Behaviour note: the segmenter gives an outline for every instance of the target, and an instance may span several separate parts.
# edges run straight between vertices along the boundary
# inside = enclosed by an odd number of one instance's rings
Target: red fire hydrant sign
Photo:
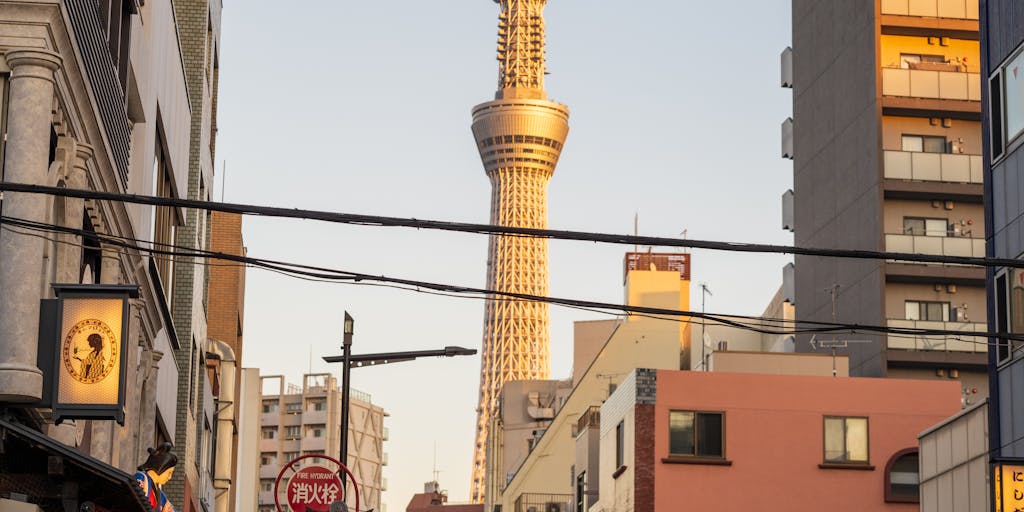
[[[337,474],[325,468],[316,466],[310,466],[299,470],[289,481],[287,485],[287,500],[293,511],[298,511],[302,510],[320,512],[327,512],[334,501],[344,499],[342,482]]]
[[[288,462],[279,473],[274,489],[275,499],[278,511],[283,512],[330,512],[332,503],[344,501],[346,497],[345,487],[340,476],[344,470],[354,487],[356,512],[359,510],[358,488],[350,471],[335,459],[322,455],[305,455]]]

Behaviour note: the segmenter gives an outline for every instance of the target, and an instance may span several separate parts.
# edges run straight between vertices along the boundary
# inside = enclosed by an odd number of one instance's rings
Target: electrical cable
[[[968,333],[958,330],[911,328],[775,319],[769,321],[804,327],[790,329],[764,328],[764,318],[739,315],[727,315],[675,310],[533,295],[420,281],[298,264],[211,251],[199,250],[108,235],[33,221],[0,216],[0,223],[31,230],[67,233],[145,253],[193,258],[232,261],[288,274],[332,281],[399,285],[432,291],[463,295],[489,296],[493,300],[527,300],[569,307],[581,307],[599,311],[609,310],[637,314],[676,317],[697,318],[763,334],[782,335],[817,333],[821,334],[836,333],[891,334],[909,336],[940,336],[953,337],[964,336],[993,337],[1016,341],[1024,341],[1024,335],[1006,333],[972,332]]]
[[[624,245],[636,245],[757,253],[768,253],[861,259],[890,260],[925,263],[1017,268],[1024,269],[1024,259],[966,257],[849,249],[832,249],[672,238],[529,228],[367,215],[292,208],[273,207],[109,192],[73,189],[6,182],[0,182],[0,191],[30,193],[95,200],[106,200],[155,206],[189,208],[249,215],[314,220],[352,225],[386,227],[405,227],[490,235],[521,236],[563,240],[588,241]]]

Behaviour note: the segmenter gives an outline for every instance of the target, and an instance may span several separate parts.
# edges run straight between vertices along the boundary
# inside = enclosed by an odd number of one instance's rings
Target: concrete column
[[[156,435],[155,426],[157,395],[157,385],[160,359],[164,356],[163,352],[152,349],[149,353],[150,364],[144,384],[144,393],[141,399],[140,415],[144,420],[141,427],[141,436],[138,448],[139,460],[144,461],[147,455],[147,448],[152,447]]]
[[[6,231],[0,236],[0,293],[6,299],[0,302],[0,402],[30,402],[42,398],[42,372],[36,367],[41,271],[40,263],[43,259],[44,243],[42,239]],[[8,50],[6,57],[11,70],[8,110],[8,127],[4,181],[46,185],[54,87],[54,72],[61,65],[61,58],[57,53],[39,49]],[[2,213],[6,216],[44,222],[47,218],[47,199],[42,194],[4,193]]]
[[[81,274],[82,242],[82,236],[66,233],[58,234],[60,240],[67,243],[58,244],[57,251],[57,281],[61,283],[79,283]],[[87,178],[87,163],[93,156],[93,147],[84,143],[76,143],[75,148],[75,154],[72,167],[65,173],[65,186],[70,189],[84,189],[88,187]],[[67,197],[64,199],[64,218],[56,219],[56,223],[62,226],[74,229],[82,229],[84,213],[84,199]]]
[[[141,342],[140,332],[141,328],[141,316],[145,302],[141,299],[130,299],[130,314],[129,335],[125,345],[125,355],[127,359],[125,383],[125,404],[126,418],[125,425],[118,429],[116,446],[120,447],[117,461],[122,469],[128,470],[137,466],[143,460],[137,460],[135,447],[137,446],[139,433],[144,423],[151,421],[142,416],[140,402],[141,375],[140,347],[145,345]]]

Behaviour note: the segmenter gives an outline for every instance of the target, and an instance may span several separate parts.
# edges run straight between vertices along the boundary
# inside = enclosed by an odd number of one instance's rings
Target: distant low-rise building
[[[286,384],[284,376],[263,376],[260,424],[259,460],[259,512],[275,512],[274,483],[283,465],[301,455],[326,455],[336,459],[340,452],[340,415],[342,395],[336,379],[331,374],[305,374],[301,386]],[[383,424],[386,414],[382,407],[373,404],[370,395],[353,389],[350,394],[348,458],[346,464],[358,484],[361,511],[379,507],[386,482],[382,477],[383,468],[387,463],[387,454],[383,452],[383,443],[387,434]],[[350,493],[345,499],[351,511],[355,508],[354,494]],[[277,389],[266,393],[276,383]]]

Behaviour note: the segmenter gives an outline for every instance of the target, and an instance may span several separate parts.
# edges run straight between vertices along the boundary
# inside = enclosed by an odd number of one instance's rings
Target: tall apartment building
[[[214,344],[207,341],[207,268],[204,261],[180,257],[177,261],[158,264],[170,278],[165,283],[170,312],[181,345],[173,355],[180,371],[174,444],[182,462],[165,490],[172,500],[182,503],[184,512],[214,508],[215,497],[213,468],[216,416],[211,374],[207,372],[207,352],[214,350]],[[221,0],[174,0],[172,4],[177,22],[185,73],[184,79],[190,111],[190,121],[182,134],[190,143],[184,170],[186,179],[172,190],[177,197],[209,201],[212,196],[215,145],[217,128],[216,115],[219,59]],[[164,240],[182,248],[204,250],[210,246],[209,212],[193,209],[174,212],[176,218]],[[155,190],[159,195],[162,186],[158,180]]]
[[[176,356],[201,340],[203,333],[181,328],[172,318],[180,293],[202,296],[201,285],[173,279],[180,260],[171,256],[152,257],[143,247],[120,247],[98,237],[107,235],[160,244],[174,243],[173,232],[184,223],[184,212],[176,209],[8,192],[2,200],[2,215],[80,231],[59,234],[2,228],[0,239],[0,369],[0,402],[29,403],[40,398],[43,373],[37,366],[40,300],[55,296],[50,284],[138,284],[142,300],[133,301],[124,354],[126,361],[125,423],[82,419],[53,426],[48,409],[31,407],[3,419],[0,496],[26,499],[44,509],[75,509],[87,502],[112,510],[144,510],[129,482],[149,447],[185,436],[183,424],[176,420],[179,402],[189,402],[178,390],[179,377],[203,375]],[[3,175],[4,181],[102,191],[183,197],[190,186],[190,153],[200,150],[188,130],[201,106],[191,101],[185,75],[196,37],[205,45],[207,26],[200,35],[187,30],[174,7],[183,2],[166,0],[56,0],[39,2],[0,2],[0,69]],[[194,509],[178,493],[171,501],[179,512]],[[191,456],[179,474],[198,472]],[[59,456],[63,466],[46,468],[49,456]],[[179,444],[175,450],[183,457],[194,448]]]
[[[1024,259],[1024,189],[1024,95],[1024,4],[1011,0],[981,0],[981,22],[982,74],[987,80],[984,95],[985,162],[988,235],[988,257]],[[1024,441],[1019,434],[1024,427],[1024,396],[1019,378],[1024,368],[1024,344],[1003,339],[993,339],[989,351],[990,387],[989,455],[993,467],[998,468],[1003,464],[1021,465],[1024,455]],[[1024,335],[1024,269],[998,268],[989,271],[989,325],[991,331]],[[1016,507],[1024,506],[1024,499],[1014,502]]]
[[[329,374],[305,374],[301,386],[286,383],[283,376],[263,376],[262,412],[260,418],[260,465],[259,512],[275,512],[274,483],[283,465],[301,455],[324,454],[337,459],[340,452],[340,432],[342,393],[335,378]],[[373,404],[370,395],[353,389],[350,394],[348,458],[346,464],[358,484],[361,510],[380,509],[382,491],[386,491],[386,480],[382,477],[383,467],[387,465],[387,454],[383,452],[383,443],[387,438],[387,429],[382,425],[386,414],[382,407]],[[355,510],[354,494],[345,497],[350,510]],[[276,385],[276,392],[266,393]]]
[[[794,160],[794,190],[784,196],[784,227],[794,230],[796,246],[983,257],[986,225],[982,189],[981,91],[977,2],[973,0],[877,0],[873,2],[837,2],[830,0],[794,0],[792,4],[793,47],[783,52],[783,86],[793,88],[793,117],[783,124],[783,155]],[[976,267],[887,261],[795,256],[795,301],[797,321],[822,321],[964,332],[959,336],[842,335],[839,339],[853,340],[848,349],[851,375],[960,380],[968,401],[978,401],[986,396],[985,340],[970,333],[985,330],[985,271]],[[798,337],[796,351],[811,351],[810,336]]]

